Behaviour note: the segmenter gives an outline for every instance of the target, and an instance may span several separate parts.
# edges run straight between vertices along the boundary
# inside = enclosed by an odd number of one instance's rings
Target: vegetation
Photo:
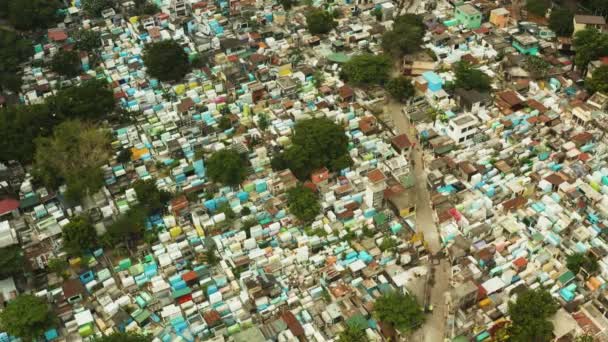
[[[272,161],[272,167],[276,170],[283,170],[289,168],[294,174],[298,178],[302,180],[307,179],[313,171],[325,166],[334,171],[340,170],[346,168],[352,164],[348,151],[348,139],[344,132],[343,128],[337,125],[331,120],[324,118],[317,118],[298,122],[295,127],[292,139],[292,145],[281,154],[276,156]]]
[[[267,114],[263,113],[259,114],[258,115],[258,120],[257,124],[259,128],[261,131],[265,131],[268,127],[270,124]]]
[[[102,187],[104,179],[101,167],[110,156],[110,141],[108,135],[96,127],[74,120],[63,122],[55,128],[51,137],[44,137],[36,140],[36,147],[34,171],[34,175],[47,186],[54,188],[63,183],[67,184],[67,190],[66,197],[70,200],[80,200],[83,196],[97,192]]]
[[[410,79],[403,76],[399,76],[390,80],[387,84],[386,88],[389,93],[392,97],[400,102],[404,103],[409,99],[415,94],[415,90]]]
[[[583,5],[589,9],[593,14],[602,16],[607,17],[608,15],[608,3],[604,0],[582,0]]]
[[[565,36],[569,37],[572,35],[574,27],[573,22],[573,14],[568,8],[562,7],[552,9],[549,19],[549,28],[555,32],[557,36]]]
[[[594,70],[591,78],[586,79],[586,87],[592,92],[601,92],[608,93],[608,66],[604,65]]]
[[[74,38],[76,41],[76,47],[81,50],[92,52],[101,46],[101,34],[100,32],[88,29],[81,29],[74,34]]]
[[[0,141],[0,161],[18,160],[22,162],[26,162],[31,161],[34,155],[35,145],[34,141],[38,136],[49,136],[56,121],[47,105],[31,105],[29,106],[13,106],[0,109],[0,136],[4,137]]]
[[[406,14],[395,18],[393,25],[393,29],[384,33],[382,37],[382,46],[385,52],[386,52],[397,58],[401,57],[406,54],[410,54],[419,50],[425,33],[425,27],[420,16],[412,14]]]
[[[4,279],[13,276],[17,276],[23,274],[24,269],[25,261],[21,247],[17,245],[11,245],[0,249],[0,279]]]
[[[580,253],[578,253],[567,256],[566,261],[566,265],[569,270],[576,274],[579,273],[581,268],[585,270],[589,273],[594,273],[599,271],[599,265],[596,259],[588,255],[587,255]]]
[[[424,322],[425,318],[422,310],[415,297],[409,294],[403,294],[399,292],[390,292],[377,299],[374,305],[374,315],[379,321],[392,324],[397,329],[403,332],[409,332],[416,329],[418,327]]]
[[[319,213],[321,208],[316,194],[309,188],[301,186],[296,186],[296,187],[289,189],[287,193],[287,199],[289,207],[289,211],[301,221],[307,223],[313,221]]]
[[[553,325],[549,318],[557,311],[558,307],[556,302],[546,290],[539,289],[537,290],[526,290],[518,294],[516,302],[509,302],[508,310],[512,323],[508,330],[510,337],[510,341],[517,342],[540,341],[549,341],[552,339]]]
[[[238,186],[246,178],[247,174],[246,163],[239,153],[234,150],[228,149],[223,149],[213,154],[207,161],[207,171],[210,178],[215,182],[232,186]]]
[[[159,42],[147,44],[144,49],[143,54],[143,59],[149,75],[162,81],[180,81],[190,70],[191,66],[188,59],[188,56],[182,47],[174,40],[168,40]]]
[[[107,228],[107,232],[102,236],[103,244],[107,247],[112,247],[121,242],[127,242],[130,240],[135,240],[140,239],[145,228],[146,210],[140,206],[136,206],[130,209]]]
[[[80,64],[80,58],[78,52],[74,51],[60,50],[53,56],[50,65],[50,69],[58,74],[69,78],[73,78],[79,74],[81,69]]]
[[[382,19],[382,12],[381,8],[374,8],[374,10],[372,10],[371,14],[375,17],[377,21],[381,21]]]
[[[8,90],[16,92],[21,88],[21,78],[18,73],[20,64],[24,62],[35,53],[34,52],[31,41],[20,36],[15,33],[1,29],[0,30],[0,90]]]
[[[171,193],[164,190],[160,190],[158,189],[154,180],[143,180],[139,179],[132,185],[136,193],[139,204],[148,214],[158,213],[164,209],[165,205],[171,198]]]
[[[294,0],[279,0],[279,2],[285,10],[290,10],[297,2]]]
[[[547,11],[550,6],[551,5],[550,0],[527,0],[526,4],[526,8],[528,12],[536,16],[540,17],[544,17]]]
[[[481,71],[473,67],[469,62],[461,61],[456,65],[455,74],[456,77],[454,82],[455,88],[463,88],[469,90],[473,89],[479,91],[487,91],[491,89],[491,81],[490,77]]]
[[[574,60],[576,66],[584,73],[586,72],[588,63],[591,61],[596,59],[601,56],[608,55],[608,33],[603,33],[593,28],[586,29],[576,32],[573,41],[573,46],[576,50],[576,54]]]
[[[25,294],[19,296],[9,303],[6,307],[0,314],[0,328],[4,331],[11,335],[20,337],[27,341],[31,341],[40,336],[54,323],[55,318],[50,310],[48,305],[44,298],[40,298],[33,295]]]
[[[541,57],[537,56],[526,56],[524,69],[525,68],[534,79],[541,79],[546,78],[551,67],[551,64]]]
[[[55,0],[30,0],[26,1],[20,0],[8,0],[7,8],[8,12],[8,19],[11,25],[17,29],[26,31],[38,29],[44,29],[51,26],[57,22],[60,18],[58,14],[58,10],[61,6],[62,2]]]
[[[89,220],[86,217],[80,216],[72,219],[67,225],[63,227],[63,249],[69,254],[73,256],[80,256],[85,254],[97,246],[98,244],[97,234],[95,229]]]
[[[79,85],[66,88],[61,90],[53,97],[48,102],[51,109],[61,119],[101,120],[107,115],[112,112],[115,106],[115,102],[112,91],[108,86],[105,80],[89,80]]]
[[[308,11],[306,15],[306,20],[308,29],[313,35],[329,33],[332,29],[336,27],[337,25],[331,13],[321,9],[313,9]]]
[[[580,335],[575,338],[574,341],[575,342],[594,342],[596,341],[594,337],[590,334],[583,334],[585,335]]]
[[[362,327],[350,325],[347,325],[345,330],[339,333],[337,342],[365,342],[369,341],[364,329]]]
[[[126,163],[130,161],[132,156],[132,150],[129,148],[125,148],[127,149],[121,149],[118,154],[117,158],[117,162],[122,163]]]
[[[114,332],[112,334],[100,337],[95,338],[92,342],[151,342],[153,338],[151,336],[138,334],[131,332],[126,333],[122,332]]]
[[[345,64],[342,71],[342,76],[349,82],[355,85],[362,86],[367,86],[377,84],[383,84],[388,80],[391,67],[391,61],[386,55],[361,54],[354,57]]]
[[[54,273],[59,276],[65,276],[67,270],[68,270],[69,266],[68,262],[63,258],[53,258],[48,260],[47,266],[50,272]]]
[[[95,17],[100,17],[103,10],[110,8],[114,8],[116,4],[114,0],[81,0],[83,10],[90,16]]]

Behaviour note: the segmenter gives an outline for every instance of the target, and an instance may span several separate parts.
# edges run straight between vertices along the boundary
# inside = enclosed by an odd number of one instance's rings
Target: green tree
[[[145,228],[146,210],[141,206],[136,206],[131,208],[125,213],[117,218],[107,229],[107,233],[103,237],[104,244],[108,247],[114,247],[114,245],[118,243],[141,238]]]
[[[50,272],[52,272],[59,276],[64,276],[69,267],[69,265],[65,258],[53,258],[48,260],[47,266]]]
[[[527,70],[534,79],[541,79],[546,78],[551,67],[551,64],[541,57],[535,56],[529,55],[531,56],[526,56],[524,68]]]
[[[145,209],[148,214],[156,213],[164,209],[165,205],[171,198],[171,194],[167,191],[163,190],[159,190],[157,186],[155,181],[151,179],[147,180],[140,180],[142,179],[136,181],[133,185],[133,187],[136,193],[139,204]]]
[[[115,102],[112,91],[108,86],[106,80],[89,80],[79,85],[66,88],[61,90],[53,97],[48,102],[52,110],[62,119],[102,120],[105,116],[112,112],[115,107]]]
[[[526,4],[526,8],[528,12],[536,16],[540,17],[544,17],[550,5],[550,1],[548,0],[527,0]]]
[[[308,29],[313,35],[324,34],[328,33],[338,25],[334,20],[332,14],[328,12],[321,9],[313,9],[308,11],[306,15],[306,20]]]
[[[345,329],[338,334],[338,342],[365,342],[369,341],[367,335],[362,327],[347,325]]]
[[[30,0],[26,1],[18,0],[8,0],[8,17],[9,21],[16,29],[23,30],[43,29],[53,25],[60,19],[58,12],[58,10],[61,6],[61,2],[54,0]]]
[[[122,332],[114,332],[112,334],[100,337],[94,338],[93,342],[150,342],[153,340],[152,336],[147,335],[143,335],[130,332],[126,333]]]
[[[81,68],[80,58],[78,52],[74,51],[60,50],[53,56],[50,65],[51,70],[63,76],[70,78],[74,77],[80,74]]]
[[[74,34],[74,38],[76,41],[76,47],[81,50],[92,52],[101,47],[101,34],[99,31],[95,31],[90,29],[81,29]]]
[[[295,176],[302,180],[306,179],[313,171],[322,167],[327,167],[333,171],[337,171],[352,163],[348,154],[348,139],[344,132],[343,128],[337,125],[331,120],[324,118],[316,118],[298,122],[295,127],[292,139],[292,145],[279,155],[272,160],[272,167],[276,170],[282,170],[288,168],[293,172]]]
[[[280,3],[285,10],[290,10],[296,3],[296,1],[292,0],[279,0],[279,5]]]
[[[387,56],[383,55],[362,54],[352,57],[343,67],[342,73],[345,79],[349,82],[355,85],[364,86],[379,84],[383,84],[388,80],[391,67],[391,61]]]
[[[33,159],[35,147],[35,139],[40,136],[47,136],[51,134],[53,127],[57,121],[51,112],[48,106],[43,104],[26,106],[12,106],[0,109],[0,136],[3,136],[0,140],[0,161],[18,160],[24,163],[28,163]]]
[[[559,36],[565,36],[569,37],[572,35],[574,27],[573,26],[573,14],[568,8],[564,7],[560,7],[552,10],[549,19],[549,28],[555,32]]]
[[[63,236],[63,249],[69,254],[73,256],[81,256],[98,246],[97,232],[92,224],[86,217],[80,216],[73,218],[69,223],[62,228]]]
[[[247,165],[239,153],[234,150],[228,149],[223,149],[213,154],[207,161],[207,172],[210,178],[215,182],[221,183],[226,185],[235,186],[239,185],[247,177]]]
[[[580,335],[575,338],[574,342],[595,342],[595,341],[594,337],[590,334],[583,334],[585,335]]]
[[[17,245],[11,245],[0,249],[0,278],[2,279],[23,274],[25,265],[25,261],[21,247]]]
[[[395,99],[403,103],[409,99],[415,94],[415,90],[410,79],[403,76],[399,76],[390,80],[387,84],[386,88],[390,95]]]
[[[229,129],[232,128],[232,121],[229,116],[230,115],[222,115],[219,121],[218,126],[220,129],[220,130],[224,131]]]
[[[182,47],[174,40],[167,40],[159,42],[147,44],[144,49],[143,54],[143,59],[149,75],[162,81],[180,81],[190,70],[191,66],[188,59],[188,56]]]
[[[103,185],[104,178],[101,166],[105,164],[110,155],[110,142],[109,135],[95,127],[78,121],[66,121],[55,128],[51,137],[44,137],[36,139],[36,148],[34,168],[34,175],[46,185],[50,187],[56,187],[62,183],[66,183],[68,188],[66,195],[70,200],[79,200],[85,195],[97,192]]]
[[[463,88],[468,90],[473,89],[480,91],[487,91],[491,89],[491,81],[490,77],[481,71],[473,67],[470,63],[463,61],[456,64],[455,74],[456,78],[454,83],[456,88]]]
[[[31,41],[15,33],[0,28],[0,90],[9,90],[17,93],[21,87],[21,78],[18,73],[20,64],[24,62],[33,55],[34,51]]]
[[[132,151],[130,148],[126,148],[120,150],[117,157],[117,162],[122,163],[126,163],[130,161],[132,156]]]
[[[576,51],[576,54],[574,60],[577,67],[584,73],[586,72],[588,63],[591,61],[596,59],[600,56],[608,55],[608,33],[603,33],[593,28],[581,30],[576,32],[573,41],[573,46]]]
[[[43,334],[45,330],[53,325],[55,318],[50,310],[48,305],[44,298],[40,298],[33,295],[25,294],[19,296],[10,302],[0,314],[0,328],[11,335],[20,337],[27,341],[31,341]]]
[[[313,221],[318,214],[321,208],[316,194],[309,188],[301,186],[297,186],[288,190],[287,195],[289,211],[301,221],[307,223]]]
[[[375,17],[377,21],[381,21],[382,19],[382,12],[381,8],[374,8],[374,10],[372,10],[371,14]]]
[[[265,131],[268,127],[270,123],[269,123],[267,114],[263,113],[259,113],[261,114],[258,114],[258,120],[257,124],[261,131]]]
[[[379,321],[392,324],[394,327],[403,332],[409,332],[414,330],[417,328],[424,322],[425,318],[422,310],[415,297],[409,294],[404,295],[403,293],[393,291],[385,294],[381,297],[377,299],[374,305],[374,315]]]
[[[566,260],[566,264],[567,268],[576,274],[579,273],[581,268],[585,269],[587,272],[592,273],[599,271],[599,265],[596,259],[590,256],[580,253],[577,253],[567,256]]]
[[[592,92],[599,92],[608,93],[608,66],[603,65],[593,71],[592,76],[586,80],[586,87]]]
[[[404,55],[412,53],[419,50],[426,30],[421,17],[413,14],[406,14],[395,18],[393,25],[393,29],[384,33],[382,37],[382,47],[384,51],[390,54],[394,57],[398,58]]]
[[[100,17],[103,10],[110,8],[116,8],[116,0],[81,0],[83,10],[90,16],[95,17]]]
[[[508,306],[508,310],[512,324],[508,329],[510,337],[510,341],[517,342],[542,341],[549,341],[552,339],[553,325],[548,319],[556,312],[559,306],[552,297],[550,293],[545,290],[539,289],[535,290],[526,290],[518,294],[516,302],[509,302]]]

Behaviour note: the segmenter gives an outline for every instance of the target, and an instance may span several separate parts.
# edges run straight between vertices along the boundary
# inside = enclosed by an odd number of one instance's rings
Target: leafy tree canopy
[[[3,279],[13,276],[23,274],[24,270],[25,261],[21,247],[17,245],[9,246],[0,249],[0,278]]]
[[[338,25],[334,20],[332,14],[324,10],[320,9],[313,9],[308,11],[306,15],[306,20],[308,29],[311,33],[315,35],[320,34],[324,34],[328,33]]]
[[[365,342],[369,341],[364,329],[360,327],[355,326],[347,325],[346,329],[339,333],[337,342]]]
[[[409,294],[405,295],[399,292],[390,292],[377,299],[374,305],[374,314],[379,321],[392,324],[393,326],[403,332],[408,332],[414,330],[422,324],[425,319],[423,311],[419,304],[417,302],[416,298]]]
[[[590,256],[580,253],[577,253],[567,256],[566,260],[566,264],[567,268],[576,274],[580,271],[581,268],[585,269],[587,272],[592,273],[599,271],[599,265],[596,259]]]
[[[532,77],[536,79],[541,79],[546,77],[551,67],[551,64],[541,57],[537,56],[531,56],[526,56],[524,68],[529,71]]]
[[[382,37],[382,47],[384,51],[395,57],[400,57],[406,54],[410,54],[419,50],[426,30],[421,17],[413,14],[406,14],[395,18],[393,25],[393,29],[384,33]]]
[[[101,167],[106,162],[110,155],[110,140],[108,134],[94,126],[86,124],[75,120],[63,122],[55,128],[51,137],[43,137],[36,140],[36,147],[34,171],[35,176],[47,186],[56,187],[64,181],[68,187],[66,195],[70,200],[80,200],[84,195],[95,193],[102,187],[104,179]]]
[[[110,8],[116,8],[116,0],[81,0],[83,10],[90,16],[95,17],[100,17],[103,10]]]
[[[386,55],[361,54],[353,57],[344,66],[342,72],[347,81],[355,85],[365,85],[382,84],[388,80],[389,74],[391,67],[391,61]]]
[[[247,165],[241,156],[235,150],[227,149],[223,149],[213,154],[207,161],[207,171],[210,178],[215,182],[221,183],[226,185],[237,186],[244,180],[247,175]]]
[[[98,244],[97,234],[95,229],[89,220],[85,217],[80,216],[74,218],[66,225],[62,228],[63,234],[63,246],[65,251],[72,256],[78,256],[82,255],[96,247]]]
[[[34,52],[31,41],[20,36],[16,33],[0,29],[0,90],[10,90],[16,93],[21,87],[21,78],[18,74],[20,64],[24,62],[35,53]]]
[[[395,99],[401,102],[405,102],[415,94],[415,90],[410,79],[403,76],[399,76],[390,80],[387,84],[386,88],[390,95]]]
[[[186,53],[182,47],[174,40],[166,40],[155,43],[151,43],[145,46],[143,54],[143,59],[149,75],[162,81],[180,81],[190,70],[191,66]]]
[[[117,332],[110,335],[105,336],[96,338],[92,341],[97,342],[152,342],[152,337],[145,335],[130,333]]]
[[[55,0],[29,0],[25,1],[21,0],[8,0],[8,17],[9,21],[16,29],[23,30],[43,29],[51,26],[57,22],[61,17],[57,11],[62,7],[62,2]]]
[[[536,290],[527,290],[518,294],[516,302],[509,302],[508,310],[512,323],[508,329],[510,336],[510,340],[515,342],[534,341],[548,341],[552,339],[553,325],[548,319],[558,310],[558,305],[552,297],[550,293],[545,290],[538,289]]]
[[[589,62],[596,59],[601,56],[608,55],[608,33],[603,33],[593,28],[581,30],[576,32],[573,41],[573,46],[576,50],[576,54],[574,60],[577,67],[585,71]]]
[[[76,46],[78,49],[91,52],[100,47],[101,47],[101,33],[90,29],[81,29],[75,33],[74,38],[76,41]]]
[[[80,59],[79,55],[77,51],[72,51],[60,50],[53,56],[50,65],[51,70],[63,76],[70,78],[74,77],[80,74],[81,69],[80,64]]]
[[[559,36],[571,36],[574,28],[573,25],[573,14],[568,8],[562,7],[552,9],[549,19],[549,28],[555,32]]]
[[[289,209],[289,211],[301,221],[306,222],[312,222],[318,214],[321,208],[316,194],[309,188],[301,186],[297,186],[288,190],[287,194]]]
[[[130,240],[134,240],[140,238],[145,228],[145,221],[147,216],[145,208],[141,206],[135,206],[122,215],[118,217],[116,221],[111,224],[107,229],[107,231],[101,239],[105,247],[112,247],[118,243]]]
[[[89,80],[79,85],[66,88],[61,90],[53,97],[48,101],[51,108],[61,119],[72,119],[95,120],[103,119],[105,115],[109,114],[115,107],[115,102],[112,91],[104,80]]]
[[[27,294],[19,296],[9,303],[6,307],[0,314],[0,326],[2,330],[14,336],[17,336],[30,341],[37,337],[41,336],[45,330],[53,325],[55,318],[50,310],[46,301],[42,298]]]
[[[455,75],[456,76],[455,83],[455,88],[463,88],[469,90],[474,89],[480,91],[487,91],[491,89],[491,81],[490,77],[481,71],[475,68],[468,62],[463,61],[456,64]]]
[[[608,93],[608,66],[604,65],[592,71],[592,77],[586,80],[586,85],[588,89],[592,92],[598,92]]]
[[[0,141],[0,161],[18,160],[25,163],[33,159],[35,147],[35,139],[40,136],[47,136],[51,134],[53,126],[57,123],[47,105],[41,104],[26,106],[13,106],[0,109],[0,134],[3,138]]]
[[[549,0],[527,0],[526,4],[526,8],[528,12],[536,16],[543,17],[544,17],[547,11],[551,4]]]
[[[139,204],[144,207],[149,214],[156,213],[162,210],[167,202],[171,199],[171,194],[167,191],[158,189],[155,181],[150,179],[151,180],[138,180],[134,183],[133,187],[136,193]]]
[[[336,171],[348,167],[352,162],[348,153],[348,139],[344,132],[344,129],[327,118],[316,118],[298,122],[295,127],[292,139],[292,145],[288,148],[280,155],[273,159],[272,165],[275,170],[282,170],[288,168],[293,172],[295,176],[302,180],[306,179],[313,171],[323,167],[327,167],[332,170]]]

